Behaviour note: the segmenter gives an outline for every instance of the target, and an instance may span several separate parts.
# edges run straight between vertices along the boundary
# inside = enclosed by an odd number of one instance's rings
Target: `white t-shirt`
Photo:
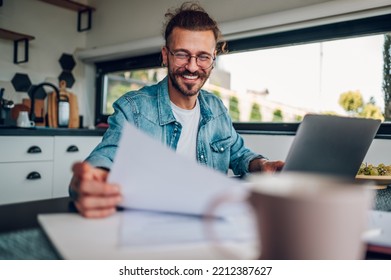
[[[196,160],[196,145],[197,135],[200,118],[200,107],[198,101],[196,101],[196,105],[193,109],[189,110],[184,109],[177,106],[171,102],[173,113],[177,121],[182,124],[182,128],[181,135],[178,142],[176,152],[181,155]]]

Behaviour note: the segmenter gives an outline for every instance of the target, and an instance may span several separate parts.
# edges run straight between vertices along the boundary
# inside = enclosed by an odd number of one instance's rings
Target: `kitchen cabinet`
[[[52,169],[53,171],[52,162],[48,161],[41,162],[24,162],[0,163],[0,175],[2,179],[0,187],[0,204],[14,203],[19,202],[44,199],[49,199],[52,195],[52,182],[53,176]]]
[[[76,161],[82,161],[99,142],[102,136],[0,136],[0,204],[4,204],[58,197],[68,196],[68,186],[72,175],[71,170],[72,164]]]
[[[52,194],[53,169],[52,165],[53,159],[53,141],[52,137],[25,137],[5,136],[0,138],[0,176],[1,180],[0,187],[0,204],[19,202],[33,200],[50,198]]]

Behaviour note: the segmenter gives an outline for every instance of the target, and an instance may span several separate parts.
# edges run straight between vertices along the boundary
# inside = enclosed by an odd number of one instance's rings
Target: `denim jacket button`
[[[220,151],[223,152],[224,150],[223,146],[221,149],[220,147]]]
[[[204,155],[201,155],[200,158],[203,159],[204,157]]]

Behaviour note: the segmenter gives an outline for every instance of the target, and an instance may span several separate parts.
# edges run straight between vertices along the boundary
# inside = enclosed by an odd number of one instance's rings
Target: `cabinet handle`
[[[30,172],[27,176],[26,179],[29,180],[34,180],[41,179],[41,177],[40,173],[39,173],[35,171],[32,171],[34,172]]]
[[[78,152],[79,150],[77,146],[73,145],[72,145],[67,148],[67,152]]]
[[[32,146],[28,149],[27,153],[31,154],[42,153],[42,151],[40,147],[36,146]]]

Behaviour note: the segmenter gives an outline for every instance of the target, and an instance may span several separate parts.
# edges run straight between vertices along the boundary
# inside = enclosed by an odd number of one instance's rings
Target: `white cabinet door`
[[[26,162],[4,163],[0,163],[0,204],[4,204],[52,198],[52,192],[53,170],[52,161],[41,161],[39,162]]]
[[[79,136],[75,137],[69,136],[54,136],[54,170],[53,193],[53,197],[61,197],[68,196],[68,189],[72,174],[71,168],[74,162],[83,161],[96,146],[101,140],[102,136]]]
[[[16,162],[39,161],[48,161],[53,160],[53,137],[39,136],[35,137],[10,136],[0,136],[0,162]]]

